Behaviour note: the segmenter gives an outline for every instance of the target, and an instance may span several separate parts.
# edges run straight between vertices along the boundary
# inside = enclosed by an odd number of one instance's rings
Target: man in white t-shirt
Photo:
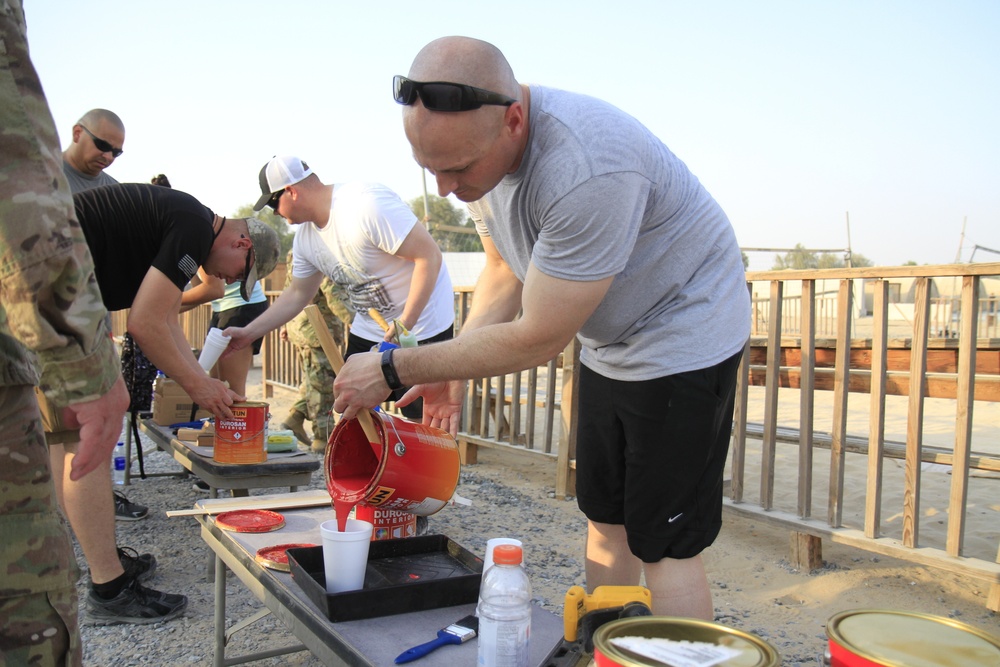
[[[297,228],[293,246],[292,282],[265,313],[245,327],[232,327],[225,332],[233,337],[230,348],[238,349],[290,320],[311,302],[324,276],[342,286],[356,312],[350,327],[346,356],[369,351],[381,341],[394,339],[397,322],[412,333],[420,344],[450,339],[453,335],[454,311],[453,289],[439,247],[406,204],[393,191],[377,183],[355,181],[341,184],[323,184],[303,160],[292,156],[273,157],[260,171],[261,195],[253,210],[268,206]],[[387,332],[370,315],[375,310],[390,326]],[[407,408],[403,414],[419,418],[420,411]]]

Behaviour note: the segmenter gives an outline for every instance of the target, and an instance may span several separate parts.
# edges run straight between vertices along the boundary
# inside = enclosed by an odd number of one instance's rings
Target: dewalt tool
[[[590,595],[580,586],[573,586],[566,592],[564,614],[564,639],[569,642],[576,641],[581,631],[589,629],[591,635],[596,627],[594,623],[599,618],[603,619],[597,625],[612,619],[634,616],[651,615],[651,592],[647,588],[640,586],[599,586]]]

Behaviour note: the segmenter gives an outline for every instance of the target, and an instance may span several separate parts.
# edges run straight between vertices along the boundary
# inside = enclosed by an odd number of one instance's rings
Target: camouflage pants
[[[49,461],[49,453],[33,388],[29,386],[0,386],[0,574],[0,665],[81,665],[82,657],[78,627],[78,603],[75,584],[80,574],[71,545],[69,531],[58,509]]]
[[[302,368],[302,381],[300,385],[297,399],[292,409],[301,413],[312,423],[313,438],[327,442],[335,424],[332,413],[334,400],[333,385],[335,374],[327,357],[320,347],[297,346]]]

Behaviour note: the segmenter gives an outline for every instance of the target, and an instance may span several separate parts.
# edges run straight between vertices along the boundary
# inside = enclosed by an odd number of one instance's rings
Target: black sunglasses
[[[108,142],[95,136],[90,130],[81,124],[80,126],[91,138],[96,148],[102,152],[110,152],[115,159],[123,153],[123,149],[114,147]]]
[[[393,79],[393,92],[395,101],[402,105],[412,105],[419,96],[425,108],[432,111],[453,112],[472,110],[477,109],[484,105],[511,106],[516,100],[501,94],[468,85],[448,82],[417,82],[397,74]]]
[[[277,211],[278,206],[280,198],[284,193],[286,189],[282,189],[272,194],[266,205],[271,207],[273,210]]]

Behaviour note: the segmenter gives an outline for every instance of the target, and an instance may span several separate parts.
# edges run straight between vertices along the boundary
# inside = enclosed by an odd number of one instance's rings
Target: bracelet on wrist
[[[404,386],[400,380],[393,363],[393,353],[396,348],[390,348],[382,352],[381,361],[381,370],[384,378],[390,390],[396,390],[400,389]]]

